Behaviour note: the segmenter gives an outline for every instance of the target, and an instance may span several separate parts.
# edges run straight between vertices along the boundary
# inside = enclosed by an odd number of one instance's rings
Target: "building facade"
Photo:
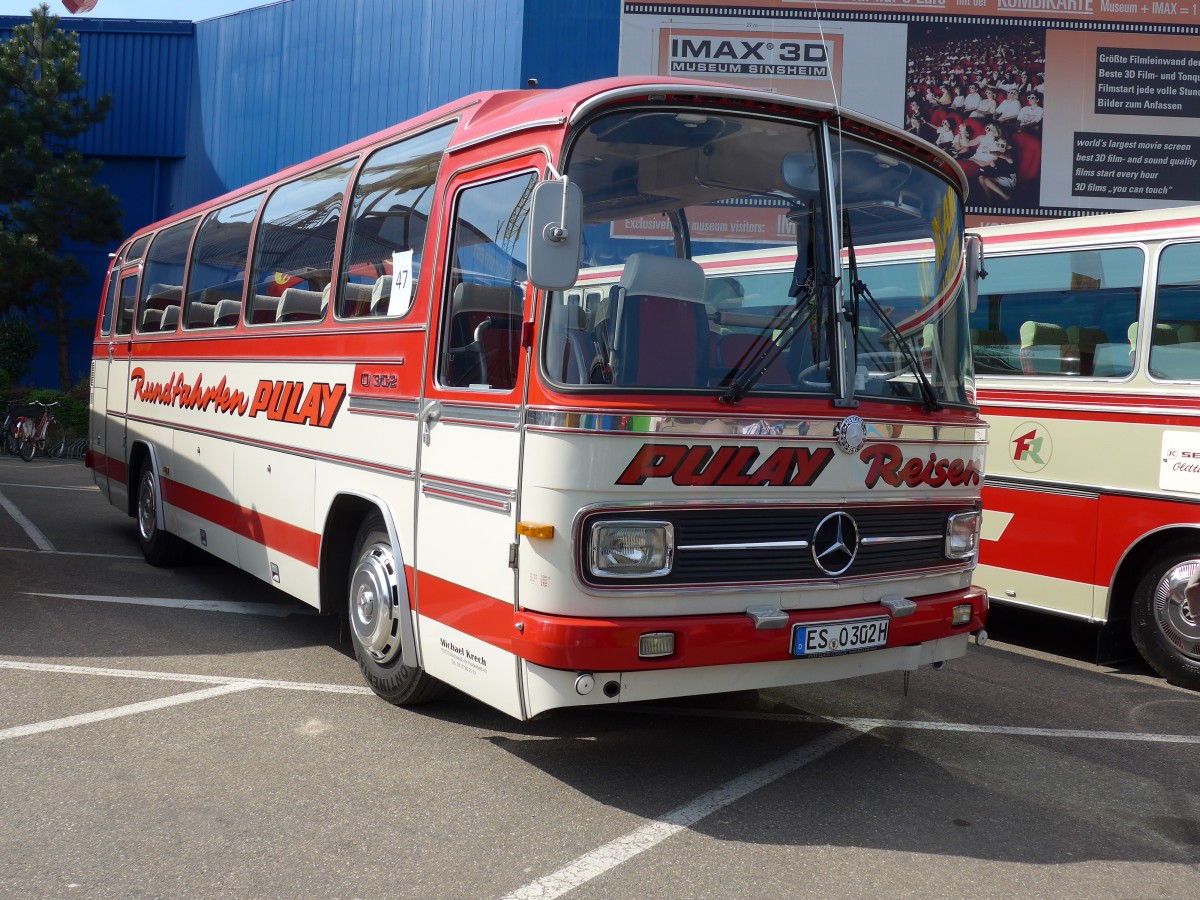
[[[285,0],[197,23],[63,18],[60,26],[78,33],[88,95],[114,97],[108,119],[80,139],[81,150],[105,163],[101,177],[121,200],[127,232],[474,91],[526,87],[531,78],[546,88],[616,74],[620,9],[615,0],[405,0]],[[94,316],[111,247],[70,248],[87,267],[91,281],[72,298],[75,314],[86,320]],[[46,341],[35,363],[33,382],[40,386],[58,385],[54,348]],[[72,377],[87,377],[92,333],[86,330],[71,341]],[[7,38],[24,17],[0,17],[0,40]]]

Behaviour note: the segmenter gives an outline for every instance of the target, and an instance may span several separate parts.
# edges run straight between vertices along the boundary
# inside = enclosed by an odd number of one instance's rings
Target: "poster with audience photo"
[[[921,0],[919,6],[911,0],[753,0],[734,6],[720,0],[641,2],[623,0],[618,73],[668,75],[719,82],[835,103],[908,130],[957,158],[970,183],[968,225],[1109,211],[1146,209],[1200,203],[1200,13],[1195,5],[1095,3],[1090,0]]]
[[[973,25],[915,23],[909,26],[904,119],[906,130],[942,148],[958,160],[970,184],[968,197],[973,207],[1020,215],[1037,215],[1040,201],[1043,113],[1047,107],[1045,63],[1045,29],[1020,26],[992,26],[985,35]]]

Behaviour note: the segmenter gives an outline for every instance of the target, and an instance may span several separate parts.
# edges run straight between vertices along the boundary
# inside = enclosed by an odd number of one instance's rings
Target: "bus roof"
[[[685,100],[692,98],[732,100],[764,110],[799,109],[823,118],[836,119],[857,134],[873,137],[915,153],[955,182],[965,196],[967,185],[965,175],[953,158],[931,144],[885,122],[824,102],[741,88],[725,84],[668,77],[625,76],[595,80],[555,89],[499,90],[471,94],[277,172],[140,228],[131,238],[229,202],[370,147],[456,117],[460,122],[446,152],[494,139],[521,130],[571,124],[596,108],[644,97]]]

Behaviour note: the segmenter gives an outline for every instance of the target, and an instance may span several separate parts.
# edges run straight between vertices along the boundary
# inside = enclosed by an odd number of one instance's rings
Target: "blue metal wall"
[[[523,33],[523,50],[520,83],[525,84],[529,78],[536,78],[540,87],[558,87],[617,74],[621,0],[526,0]]]
[[[521,86],[523,7],[521,0],[292,0],[198,23],[186,160],[173,172],[172,196],[180,209],[255,180],[473,91]]]
[[[89,19],[63,20],[60,27],[76,32],[80,43],[80,68],[87,84],[85,93],[91,102],[108,93],[115,99],[109,117],[80,138],[77,145],[85,154],[106,156],[180,157],[184,154],[187,110],[178,100],[187,95],[193,55],[193,23]],[[28,17],[0,17],[0,40],[10,39],[15,24],[29,21]]]
[[[62,26],[78,32],[88,96],[112,93],[115,103],[107,121],[80,139],[80,149],[106,162],[101,177],[122,200],[128,231],[477,90],[523,88],[530,77],[546,88],[616,74],[621,0],[285,0],[198,23],[62,18]],[[76,248],[93,280],[71,300],[80,318],[94,317],[109,248]],[[35,364],[35,384],[57,384],[54,348],[46,346]],[[87,374],[91,334],[72,341],[72,367],[77,375]],[[24,17],[0,17],[0,39],[5,38]]]

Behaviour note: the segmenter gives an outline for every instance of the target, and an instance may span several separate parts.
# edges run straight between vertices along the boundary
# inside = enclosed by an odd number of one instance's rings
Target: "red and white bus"
[[[134,517],[144,556],[156,566],[174,562],[185,544],[203,548],[326,613],[346,617],[357,660],[374,691],[397,705],[429,700],[449,684],[521,719],[556,708],[815,682],[935,664],[963,655],[971,633],[983,639],[988,597],[970,583],[978,549],[985,430],[976,408],[967,323],[973,277],[963,249],[963,176],[952,160],[894,128],[826,105],[721,85],[622,78],[551,90],[477,94],[140,230],[115,255],[96,329],[89,462],[110,502]],[[905,248],[927,259],[912,308],[874,306],[839,269],[875,248]],[[733,306],[696,258],[771,253],[791,258],[785,278]],[[911,347],[914,334],[930,336],[920,357]]]
[[[987,268],[971,323],[981,407],[990,425],[983,538],[977,579],[995,600],[1101,623],[1108,647],[1130,635],[1147,662],[1172,682],[1200,690],[1200,613],[1183,590],[1200,564],[1200,206],[982,228]]]

